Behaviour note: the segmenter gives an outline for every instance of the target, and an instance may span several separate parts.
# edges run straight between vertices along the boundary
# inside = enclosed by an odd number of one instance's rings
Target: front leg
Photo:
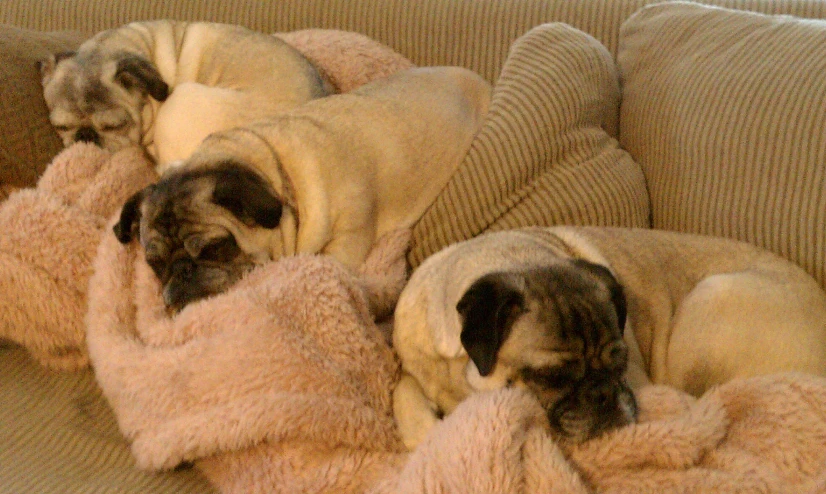
[[[412,451],[424,440],[430,431],[439,421],[439,411],[436,405],[426,397],[419,383],[407,373],[403,374],[393,393],[393,408],[396,421],[404,443],[408,450]]]

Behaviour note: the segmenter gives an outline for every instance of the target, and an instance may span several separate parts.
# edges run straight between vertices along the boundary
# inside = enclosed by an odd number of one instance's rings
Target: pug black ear
[[[462,330],[460,338],[464,348],[482,376],[488,376],[493,370],[499,350],[509,334],[512,326],[519,316],[525,312],[525,297],[522,290],[515,281],[513,274],[503,273],[493,273],[484,276],[472,284],[457,304],[456,308],[462,318]]]
[[[587,261],[583,259],[577,259],[573,261],[574,265],[591,273],[607,287],[610,293],[617,317],[619,329],[621,334],[623,333],[627,317],[627,300],[622,286],[613,274],[607,267]]]
[[[247,167],[234,163],[224,163],[215,168],[216,178],[212,201],[216,204],[226,208],[242,221],[248,224],[253,223],[268,229],[273,229],[279,226],[282,213],[282,203],[276,195],[269,183],[256,173]]]
[[[160,102],[165,101],[169,95],[169,88],[157,69],[153,64],[144,58],[133,54],[126,54],[118,60],[115,75],[115,80],[129,90],[136,89],[150,96]]]
[[[116,237],[123,244],[127,244],[134,238],[139,238],[139,226],[141,215],[140,206],[147,193],[154,186],[150,186],[135,193],[126,201],[121,210],[119,222],[113,226],[113,230]]]

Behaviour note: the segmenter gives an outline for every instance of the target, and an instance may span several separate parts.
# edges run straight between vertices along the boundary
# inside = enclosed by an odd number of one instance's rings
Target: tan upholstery
[[[550,22],[565,22],[592,35],[605,45],[611,53],[615,53],[619,27],[626,18],[643,6],[659,0],[416,0],[288,0],[269,1],[253,0],[209,1],[196,0],[139,1],[131,0],[4,0],[0,15],[0,22],[40,30],[79,30],[87,35],[131,21],[155,18],[168,18],[236,23],[264,32],[285,31],[316,27],[358,31],[387,44],[418,65],[460,65],[473,69],[493,82],[504,61],[511,42],[537,25]],[[770,13],[790,14],[802,17],[826,17],[826,6],[821,0],[704,0],[700,2]]]
[[[465,159],[442,193],[415,228],[411,257],[414,265],[443,247],[486,231],[526,226],[564,224],[591,224],[646,227],[649,223],[649,210],[644,178],[639,167],[610,134],[616,134],[616,116],[620,97],[617,71],[611,55],[592,37],[565,24],[558,23],[539,26],[516,41],[495,87],[488,116]]]
[[[826,286],[826,77],[826,22],[777,17],[688,4],[652,6],[635,15],[623,28],[618,58],[624,81],[621,126],[621,143],[644,168],[651,198],[653,227],[731,237],[763,246],[798,263]]]

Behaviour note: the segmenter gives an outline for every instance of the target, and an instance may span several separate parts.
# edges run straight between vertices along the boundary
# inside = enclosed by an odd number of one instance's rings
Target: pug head
[[[150,97],[162,103],[169,95],[169,88],[154,65],[139,55],[123,52],[108,55],[99,50],[83,50],[79,52],[66,52],[53,55],[39,63],[45,100],[50,113],[50,120],[66,147],[75,142],[89,142],[113,152],[129,145],[140,145],[143,137],[143,108]]]
[[[578,443],[595,437],[607,431],[634,422],[637,414],[636,400],[623,378],[628,365],[628,349],[623,339],[623,329],[626,317],[626,303],[622,288],[607,268],[582,260],[566,260],[550,266],[520,271],[492,273],[477,280],[466,292],[456,306],[462,320],[461,341],[473,364],[468,366],[467,379],[475,389],[490,389],[506,386],[519,386],[531,391],[546,411],[552,430],[563,439]]]
[[[128,243],[136,236],[142,244],[147,262],[161,282],[163,299],[170,312],[178,312],[189,303],[225,291],[255,266],[271,259],[268,232],[280,226],[282,203],[269,183],[251,168],[235,162],[222,162],[206,168],[174,169],[163,176],[159,182],[136,193],[124,205],[114,231],[120,243]]]

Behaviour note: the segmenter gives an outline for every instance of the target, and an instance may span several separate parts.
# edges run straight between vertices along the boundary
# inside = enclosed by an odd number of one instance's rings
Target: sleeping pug
[[[125,203],[114,232],[124,244],[138,236],[147,259],[163,285],[163,299],[174,312],[192,301],[225,291],[253,266],[288,255],[303,253],[328,253],[353,270],[362,264],[376,239],[388,231],[411,227],[436,197],[463,158],[487,110],[491,88],[480,76],[459,67],[410,69],[350,92],[315,100],[268,120],[208,136],[190,158],[165,173],[158,183],[137,193]]]
[[[66,146],[78,141],[92,142],[112,152],[130,144],[143,146],[161,167],[189,156],[196,146],[211,132],[231,128],[331,93],[331,87],[308,60],[296,50],[278,38],[236,26],[202,22],[193,23],[163,20],[133,23],[100,33],[81,45],[78,51],[53,55],[40,64],[45,99],[50,112],[50,119]]]
[[[449,247],[429,258],[414,272],[396,307],[392,340],[402,363],[403,375],[394,393],[394,413],[407,448],[414,449],[443,414],[448,414],[471,393],[509,386],[521,387],[533,394],[546,411],[553,434],[562,441],[581,442],[635,421],[636,407],[632,390],[650,382],[668,384],[696,395],[733,378],[793,370],[826,376],[826,294],[810,276],[794,264],[748,244],[723,239],[643,229],[583,227],[553,227],[491,233]]]

